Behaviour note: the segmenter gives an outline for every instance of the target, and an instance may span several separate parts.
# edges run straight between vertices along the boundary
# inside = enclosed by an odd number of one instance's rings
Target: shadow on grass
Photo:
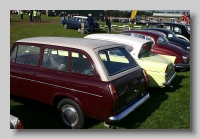
[[[20,105],[14,106],[10,106],[10,114],[11,114],[20,118],[24,125],[25,129],[65,129],[65,128],[60,122],[57,116],[56,111],[53,107],[37,102],[31,100],[18,97],[14,96],[11,96],[11,100],[13,100],[16,102],[21,103]],[[89,118],[86,118],[87,122],[87,124],[85,124],[84,129],[87,129],[92,127],[95,125],[100,123],[101,121]]]

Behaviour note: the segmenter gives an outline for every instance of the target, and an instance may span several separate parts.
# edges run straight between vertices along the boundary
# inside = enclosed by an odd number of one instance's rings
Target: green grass
[[[191,122],[190,115],[190,71],[185,71],[183,72],[178,72],[176,77],[171,84],[175,88],[149,88],[150,99],[143,104],[130,114],[126,117],[120,121],[116,123],[108,123],[111,125],[111,129],[190,129]],[[10,48],[16,40],[29,37],[40,36],[55,36],[78,37],[84,37],[86,34],[81,34],[76,31],[78,30],[70,29],[64,29],[60,22],[59,17],[47,17],[44,15],[42,15],[42,23],[35,23],[29,22],[27,14],[24,16],[24,20],[20,20],[20,18],[15,14],[12,15],[12,20],[10,23]],[[18,117],[23,121],[25,128],[30,129],[63,129],[63,128],[58,121],[55,112],[52,108],[38,103],[34,103],[27,101],[15,99],[10,99],[10,113]],[[88,119],[88,123],[85,128],[88,129],[108,129],[104,126],[102,121],[92,119]],[[105,33],[105,29],[103,29],[98,32],[101,33]],[[102,22],[100,24],[104,26],[105,22]],[[117,25],[123,25],[118,23]],[[111,32],[114,33],[119,33],[117,32]]]

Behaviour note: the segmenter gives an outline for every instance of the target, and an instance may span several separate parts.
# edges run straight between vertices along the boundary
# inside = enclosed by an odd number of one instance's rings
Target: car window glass
[[[82,18],[83,22],[87,22],[87,19],[83,18],[83,20]]]
[[[169,43],[166,37],[164,36],[160,37],[159,37],[157,41],[158,44],[163,45],[168,44]]]
[[[21,45],[17,46],[18,48],[16,58],[16,63],[27,65],[36,66],[38,65],[39,56],[40,52],[40,48],[35,46]]]
[[[10,57],[10,61],[12,62],[16,62],[15,61],[17,50],[18,46],[17,48],[16,46],[12,53]]]
[[[151,40],[152,44],[153,47],[155,44],[154,39],[152,37],[148,36],[146,36],[146,40]]]
[[[94,74],[94,69],[88,58],[84,54],[75,52],[72,52],[72,67],[71,65],[72,69],[71,70],[72,72],[86,75],[93,76]]]
[[[124,71],[134,67],[137,66],[137,63],[129,53],[124,47],[118,47],[120,48],[115,48],[103,50],[99,51],[98,53],[102,61],[102,62],[107,70],[108,74],[109,75],[111,76]]]
[[[151,53],[150,54],[151,46],[152,48],[151,42],[146,42],[148,43],[143,44],[138,55],[139,58],[145,57],[149,57]]]
[[[64,71],[68,71],[68,51],[56,49],[52,49],[46,48],[44,50],[42,63],[42,67],[55,70]]]
[[[175,33],[182,34],[182,32],[180,28],[178,27],[174,27],[174,31]]]

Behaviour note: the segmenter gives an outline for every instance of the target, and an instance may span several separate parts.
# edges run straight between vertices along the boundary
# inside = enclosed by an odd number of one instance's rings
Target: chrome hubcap
[[[77,113],[76,109],[72,106],[68,104],[66,105],[64,105],[61,110],[61,117],[64,122],[65,123],[69,126],[73,127],[74,126],[78,123],[79,119],[78,113]]]

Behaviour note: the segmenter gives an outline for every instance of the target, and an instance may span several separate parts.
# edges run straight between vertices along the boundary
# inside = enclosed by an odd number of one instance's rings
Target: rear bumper
[[[172,82],[176,75],[176,72],[174,72],[174,73],[168,81],[163,83],[162,84],[166,86],[167,85],[168,85]]]
[[[115,116],[109,117],[109,120],[112,121],[119,121],[125,117],[126,116],[133,111],[147,100],[150,98],[149,92],[148,94],[147,94],[141,99],[139,101],[132,105],[128,108],[119,114]]]

